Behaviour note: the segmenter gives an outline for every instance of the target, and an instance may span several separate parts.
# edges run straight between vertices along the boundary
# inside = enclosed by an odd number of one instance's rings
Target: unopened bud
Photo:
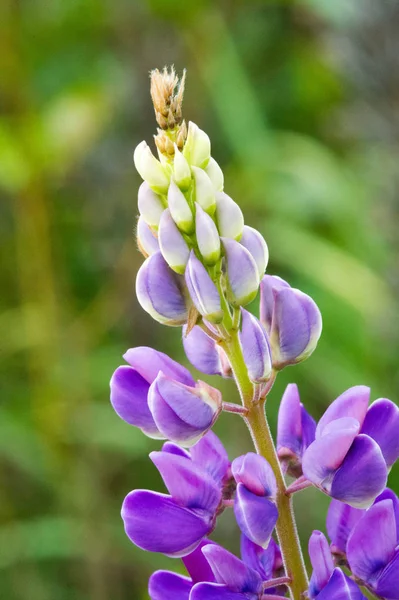
[[[209,161],[211,149],[210,140],[207,134],[203,131],[194,123],[189,121],[188,132],[186,142],[184,146],[183,153],[185,157],[191,166],[195,166],[205,168]]]
[[[198,246],[205,263],[209,265],[214,265],[220,259],[220,238],[215,224],[211,217],[196,203],[196,235]]]
[[[255,229],[246,225],[245,224],[240,242],[252,255],[257,265],[260,279],[264,274],[268,263],[269,255],[267,244],[262,235]]]
[[[187,191],[191,184],[191,172],[190,167],[186,159],[175,144],[174,147],[175,154],[174,155],[174,179],[179,188],[183,191]]]
[[[216,160],[211,157],[208,164],[205,168],[205,171],[213,184],[214,190],[219,192],[223,191],[224,185],[224,177],[223,172]]]
[[[215,211],[216,205],[215,196],[215,192],[211,181],[208,176],[203,169],[196,167],[192,167],[192,171],[194,176],[195,186],[195,199],[197,203],[201,206],[203,210],[212,215]]]
[[[186,242],[171,216],[169,209],[166,209],[163,214],[160,221],[158,234],[159,240],[159,245],[163,256],[171,269],[180,274],[183,274],[189,257],[190,252]]]
[[[137,227],[137,242],[139,249],[146,258],[154,253],[159,251],[159,245],[157,237],[153,230],[152,230],[147,224],[141,215],[138,220]]]
[[[195,228],[193,215],[190,207],[184,195],[173,180],[171,180],[168,192],[168,206],[173,219],[180,230],[188,234],[192,234]]]
[[[162,214],[165,208],[160,196],[154,192],[145,180],[141,185],[138,192],[138,206],[140,214],[146,223],[151,227],[157,228]]]
[[[240,243],[230,239],[222,238],[227,266],[228,296],[231,303],[237,307],[247,304],[255,298],[259,287],[259,278],[257,266],[253,258],[247,249],[243,247]]]
[[[137,170],[140,175],[150,186],[155,192],[164,193],[167,191],[169,184],[169,177],[165,169],[152,153],[147,143],[143,140],[136,148],[134,152],[134,163]]]
[[[170,269],[160,251],[147,258],[139,270],[136,281],[136,294],[139,302],[144,310],[150,314],[155,320],[165,325],[174,326],[182,325],[187,321],[188,313],[185,296],[182,290],[182,282],[177,274]]]
[[[186,284],[193,303],[200,314],[208,320],[214,323],[218,323],[222,321],[223,317],[223,311],[221,307],[220,295],[215,285],[205,267],[195,255],[192,249],[186,268],[185,275]]]
[[[259,383],[266,381],[270,378],[272,371],[272,364],[271,353],[266,333],[257,318],[244,309],[241,309],[242,319],[242,330],[240,334],[240,339],[246,366],[247,366],[249,378],[254,382]]]
[[[226,194],[223,192],[218,192],[216,195],[216,216],[218,229],[221,236],[222,237],[238,240],[240,239],[243,231],[244,224],[244,220],[242,212],[240,208],[236,202]]]

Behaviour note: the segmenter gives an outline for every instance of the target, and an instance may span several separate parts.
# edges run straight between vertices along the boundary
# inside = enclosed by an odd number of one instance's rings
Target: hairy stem
[[[273,470],[277,481],[277,505],[279,513],[276,529],[285,568],[286,576],[292,580],[289,585],[292,600],[302,600],[303,594],[308,588],[308,579],[303,559],[294,516],[291,498],[286,495],[286,487],[265,413],[264,402],[254,402],[254,386],[249,379],[239,340],[237,331],[231,331],[231,337],[220,344],[225,351],[229,359],[241,397],[242,403],[248,410],[245,420],[249,428],[257,452],[266,458]]]

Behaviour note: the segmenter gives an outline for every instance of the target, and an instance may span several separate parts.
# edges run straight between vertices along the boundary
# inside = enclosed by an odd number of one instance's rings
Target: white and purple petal
[[[240,333],[240,340],[249,377],[253,382],[260,383],[269,379],[272,372],[272,362],[270,348],[267,336],[260,322],[249,312],[241,307],[242,325],[242,330]]]
[[[242,561],[219,545],[208,545],[203,547],[202,551],[210,566],[214,574],[217,583],[224,584],[233,592],[252,593],[254,594],[259,593],[262,588],[262,581],[259,574],[248,566]]]
[[[187,369],[164,353],[156,350],[150,347],[141,346],[133,348],[127,350],[123,357],[129,365],[133,367],[150,385],[153,382],[161,371],[168,377],[189,386],[193,386],[195,383],[193,378]]]
[[[139,250],[147,257],[159,251],[160,249],[158,239],[156,235],[153,231],[147,224],[141,216],[138,220],[137,227],[137,242]]]
[[[230,465],[227,452],[220,440],[213,431],[208,431],[191,449],[191,457],[193,462],[197,464],[209,474],[216,482],[221,483],[226,476],[228,472]]]
[[[236,202],[226,194],[223,192],[217,192],[215,196],[216,202],[216,217],[217,225],[220,236],[236,240],[240,240],[243,230],[244,224],[244,220],[242,212],[240,208]]]
[[[361,432],[368,435],[374,439],[380,447],[389,469],[395,463],[399,456],[399,409],[394,403],[387,399],[377,399],[369,408],[366,415]]]
[[[234,503],[234,511],[237,523],[242,533],[256,544],[264,548],[268,547],[278,516],[278,511],[274,502],[263,496],[258,496],[247,489],[242,483],[238,483]]]
[[[333,573],[327,585],[320,593],[317,597],[317,600],[367,600],[365,596],[362,593],[357,584],[353,581],[338,568],[336,568]]]
[[[262,456],[252,452],[251,452],[236,458],[232,463],[232,473],[237,483],[241,483],[254,494],[267,497],[273,499],[276,497],[277,487],[275,476],[271,467],[266,459]]]
[[[228,291],[230,302],[237,307],[247,304],[255,298],[258,291],[259,283],[259,276],[256,263],[249,251],[237,241],[224,237],[222,239],[225,254],[226,266],[226,271],[228,286]]]
[[[278,291],[284,288],[290,288],[289,284],[284,280],[277,276],[264,275],[260,284],[260,319],[268,334],[270,334],[271,330],[275,306],[275,299]]]
[[[169,209],[166,209],[163,213],[160,220],[158,234],[159,246],[164,258],[172,270],[181,275],[184,273],[190,252],[189,248],[183,236],[179,230],[172,217]]]
[[[322,589],[324,589],[329,581],[334,569],[334,565],[331,554],[330,548],[326,538],[322,532],[318,531],[313,531],[309,541],[308,550],[313,570],[309,586],[309,595],[311,599],[316,598]]]
[[[250,252],[256,263],[258,268],[259,277],[262,278],[267,266],[269,258],[269,253],[267,244],[260,232],[250,226],[244,225],[243,231],[240,243]]]
[[[217,349],[215,341],[200,327],[197,324],[187,335],[187,326],[183,326],[183,346],[188,359],[195,368],[204,373],[210,375],[222,375],[223,369],[219,353]]]
[[[351,417],[357,420],[360,426],[361,427],[365,418],[370,398],[370,387],[359,385],[350,388],[340,395],[337,399],[333,401],[319,421],[316,430],[316,438],[320,437],[323,433],[324,428],[331,422],[337,419],[345,417]]]
[[[347,542],[350,535],[355,526],[364,514],[364,509],[359,509],[334,499],[332,499],[329,508],[326,521],[327,531],[331,541],[333,553],[345,555]]]
[[[185,280],[192,301],[200,314],[210,321],[216,323],[220,322],[223,317],[223,311],[221,307],[221,302],[219,293],[215,285],[205,267],[195,255],[192,249],[187,265],[185,273]]]

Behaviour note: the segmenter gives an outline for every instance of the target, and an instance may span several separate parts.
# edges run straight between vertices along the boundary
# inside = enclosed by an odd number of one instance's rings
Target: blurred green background
[[[140,309],[134,295],[134,278],[142,259],[135,247],[136,194],[140,182],[132,163],[132,150],[143,138],[150,142],[156,125],[149,96],[148,70],[168,64],[189,69],[183,113],[211,135],[213,155],[225,170],[226,191],[242,206],[247,223],[259,228],[269,243],[271,255],[268,273],[280,275],[315,298],[324,316],[324,332],[316,352],[308,361],[281,374],[270,397],[268,411],[274,429],[280,394],[288,382],[298,382],[305,405],[317,416],[344,388],[359,383],[371,385],[373,397],[396,397],[399,382],[398,261],[399,6],[396,0],[319,0],[268,2],[261,0],[196,0],[2,0],[0,8],[0,123],[1,259],[0,566],[0,598],[7,600],[121,600],[146,598],[147,577],[154,568],[180,568],[176,561],[138,551],[125,537],[119,513],[123,496],[134,487],[161,489],[160,479],[146,454],[159,445],[118,419],[110,407],[108,382],[126,347],[151,344],[187,364],[180,344],[180,330],[161,327]],[[296,506],[304,546],[312,528],[323,528],[328,499],[309,489],[298,496]],[[226,414],[216,426],[232,457],[250,448],[249,438],[239,418]],[[222,517],[216,538],[237,551],[238,533],[231,514]],[[233,385],[223,382],[224,400],[236,401]],[[399,491],[399,469],[393,470],[390,484]]]

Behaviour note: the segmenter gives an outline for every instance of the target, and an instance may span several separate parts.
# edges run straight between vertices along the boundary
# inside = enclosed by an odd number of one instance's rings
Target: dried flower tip
[[[175,71],[173,65],[170,70],[165,66],[162,72],[157,69],[151,71],[151,95],[154,107],[157,122],[162,129],[173,129],[182,123],[182,103],[185,83],[186,71],[183,71],[183,75],[180,81]]]

